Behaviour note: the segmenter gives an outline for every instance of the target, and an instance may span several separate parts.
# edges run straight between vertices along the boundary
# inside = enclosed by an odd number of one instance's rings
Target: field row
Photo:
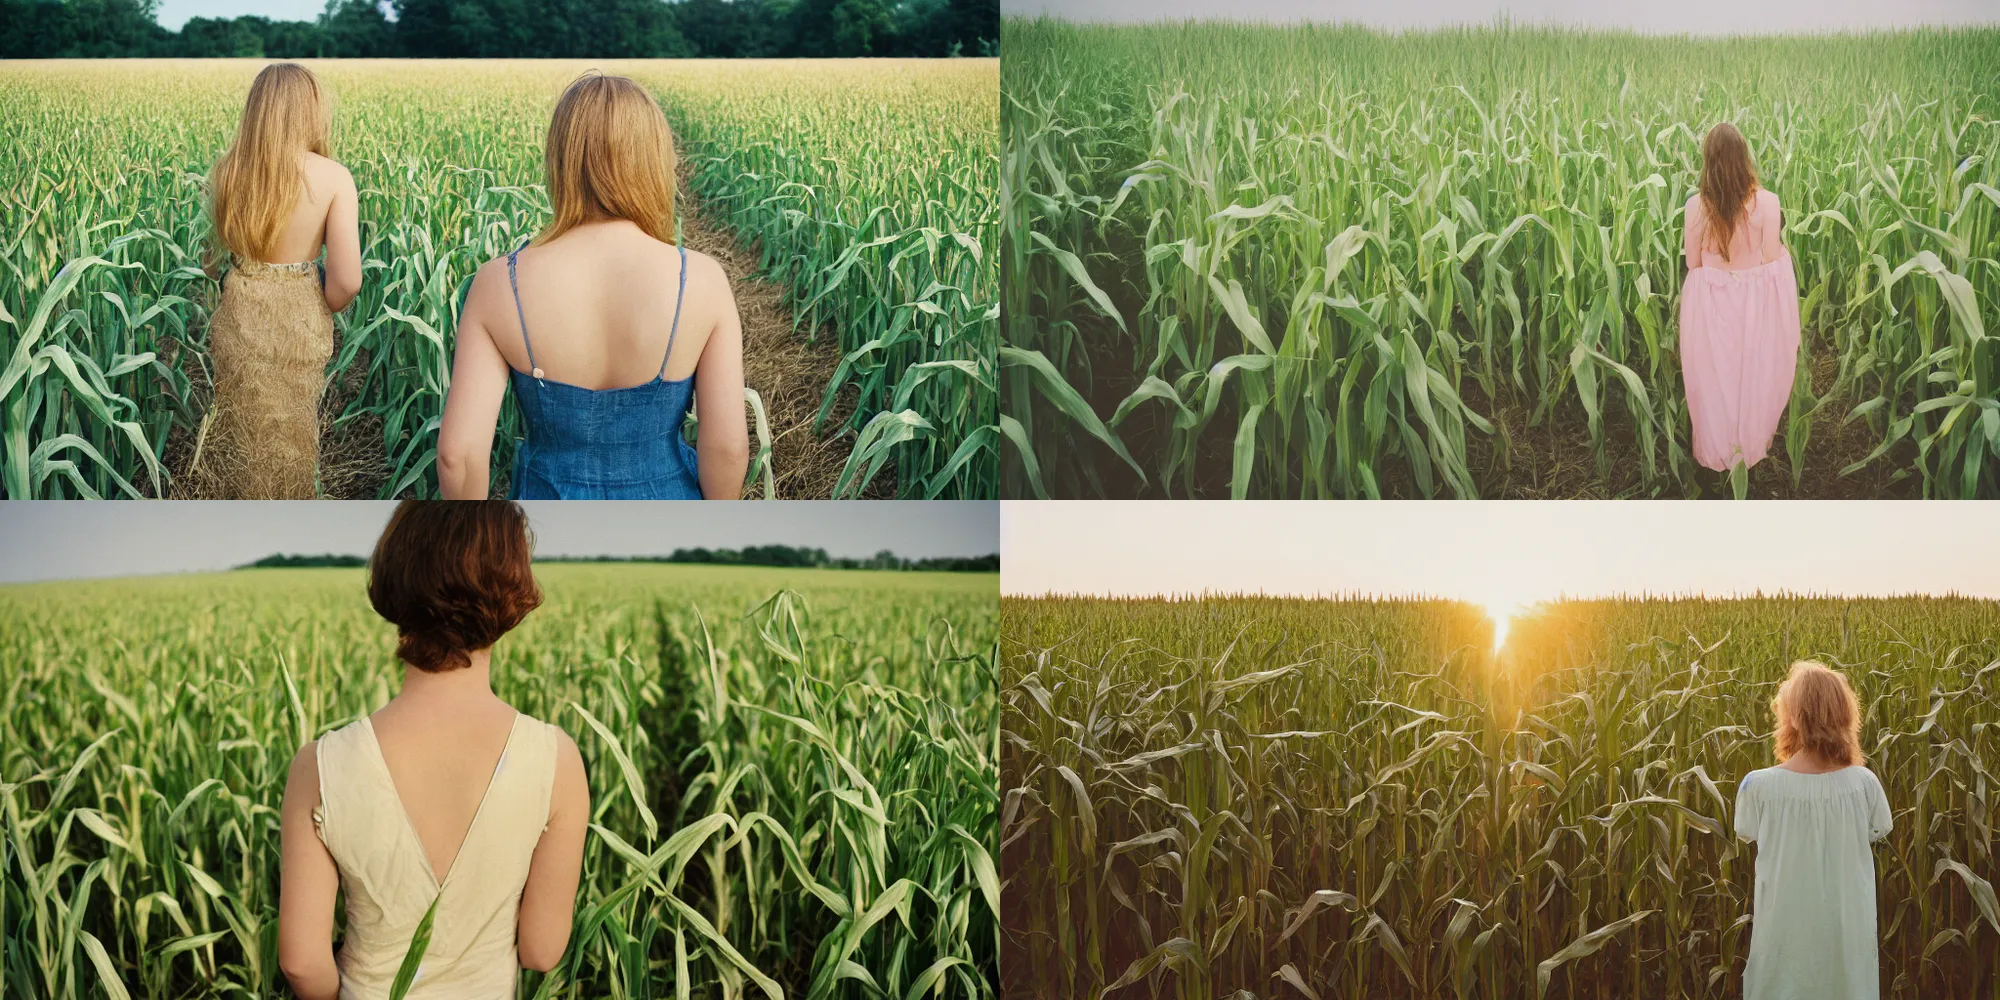
[[[564,962],[546,977],[525,973],[521,997],[991,997],[995,979],[998,883],[993,859],[998,749],[992,667],[996,614],[993,575],[691,567],[538,566],[547,603],[494,650],[495,692],[522,711],[569,731],[583,752],[593,808],[574,932]],[[11,1000],[101,996],[247,997],[272,995],[282,981],[276,964],[278,809],[290,760],[300,744],[382,706],[398,685],[394,631],[372,614],[359,570],[252,570],[232,574],[10,587],[1,609],[0,750],[0,997]]]
[[[435,438],[449,375],[456,289],[477,265],[520,244],[548,217],[539,152],[549,110],[564,84],[587,67],[630,74],[656,91],[678,132],[695,196],[721,213],[720,222],[760,245],[765,269],[784,284],[800,337],[837,339],[841,360],[810,433],[852,435],[839,489],[852,494],[887,467],[901,496],[986,499],[997,495],[997,338],[995,60],[849,62],[731,62],[726,76],[709,64],[665,62],[344,62],[315,64],[336,98],[335,156],[352,169],[361,190],[364,292],[340,319],[325,415],[340,442],[327,473],[377,495],[435,494]],[[207,408],[206,325],[216,290],[198,268],[206,234],[201,178],[229,138],[256,61],[17,64],[0,70],[0,140],[27,153],[0,170],[0,406],[6,414],[0,476],[8,497],[166,495],[169,469],[195,447]],[[510,400],[501,418],[492,467],[508,469],[519,421]]]
[[[1682,496],[1730,490],[1692,462],[1678,342],[1683,206],[1699,180],[1701,136],[1717,121],[1733,121],[1747,138],[1763,184],[1781,198],[1807,333],[1772,465],[1754,470],[1758,495],[2000,497],[2000,30],[1702,40],[1503,27],[1393,36],[1351,28],[1179,24],[1113,28],[1010,19],[1004,25],[1005,411],[1007,496],[1467,497]]]
[[[1733,802],[1743,774],[1773,764],[1769,697],[1793,660],[1816,657],[1845,671],[1864,704],[1862,747],[1891,804],[1895,831],[1875,851],[1884,997],[1985,998],[2000,975],[1994,776],[2000,768],[2000,602],[1952,599],[1836,600],[1799,598],[1564,602],[1530,609],[1496,653],[1492,623],[1475,607],[1443,601],[1339,602],[1247,598],[1178,601],[1002,600],[1002,863],[1006,997],[1335,997],[1514,998],[1653,997],[1668,1000],[1739,996],[1749,940],[1754,855],[1733,833]]]

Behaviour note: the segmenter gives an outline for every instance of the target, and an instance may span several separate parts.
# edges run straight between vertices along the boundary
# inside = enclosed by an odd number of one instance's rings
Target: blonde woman
[[[412,996],[446,1000],[512,1000],[520,968],[552,970],[568,947],[590,807],[587,778],[578,748],[563,730],[522,714],[496,696],[491,687],[491,647],[539,604],[526,514],[513,503],[456,504],[406,500],[394,511],[369,563],[368,597],[379,614],[398,627],[397,655],[405,664],[400,691],[378,710],[303,746],[292,763],[281,810],[281,888],[277,946],[279,966],[300,1000],[380,1000],[387,997],[418,926],[435,904],[432,931]],[[334,953],[336,896],[345,893],[346,925],[338,956]]]
[[[1874,861],[1870,845],[1892,831],[1891,810],[1879,779],[1863,765],[1860,745],[1861,707],[1845,676],[1814,661],[1796,663],[1774,699],[1776,766],[1750,772],[1738,786],[1734,825],[1740,836],[1757,844],[1750,951],[1744,977],[1744,1000],[1876,1000],[1880,992]]]
[[[545,146],[546,185],[555,218],[525,247],[486,264],[476,273],[459,316],[453,371],[436,453],[440,485],[447,499],[479,499],[488,495],[491,446],[504,394],[511,384],[525,429],[510,478],[514,498],[734,499],[740,496],[748,460],[740,321],[727,277],[717,261],[675,243],[673,139],[664,116],[647,92],[630,79],[592,73],[570,84],[553,111]],[[699,405],[698,442],[688,447],[681,432],[691,404]]]
[[[210,322],[209,347],[214,366],[214,406],[202,450],[229,498],[311,498],[317,494],[318,411],[332,346],[332,315],[346,308],[359,291],[362,280],[355,185],[347,168],[329,158],[330,100],[314,74],[298,64],[278,63],[265,67],[254,79],[234,141],[214,166],[209,177],[209,212],[215,244],[230,258],[219,305]]]
[[[1698,191],[1685,205],[1684,253],[1688,270],[1681,303],[1680,345],[1694,459],[1703,467],[1724,472],[1753,466],[1765,457],[1792,390],[1801,335],[1798,289],[1792,261],[1782,241],[1781,207],[1777,195],[1760,185],[1746,141],[1733,124],[1716,124],[1703,141],[1703,164]]]

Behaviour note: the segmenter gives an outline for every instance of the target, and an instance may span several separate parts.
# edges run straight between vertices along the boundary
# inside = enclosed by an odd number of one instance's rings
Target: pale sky
[[[160,0],[157,9],[157,22],[170,30],[178,31],[188,19],[193,17],[232,18],[244,15],[259,15],[273,20],[292,21],[315,21],[325,8],[325,0]]]
[[[394,506],[394,501],[290,502],[221,501],[138,503],[71,501],[0,501],[0,582],[221,570],[272,554],[369,554]],[[824,548],[833,557],[865,557],[885,548],[907,558],[990,555],[999,549],[996,501],[837,501],[817,500],[698,504],[562,501],[526,502],[538,555],[665,555],[680,547],[739,548],[764,543]]]
[[[1002,0],[1002,16],[1053,16],[1082,21],[1120,22],[1195,19],[1295,22],[1304,20],[1357,23],[1393,30],[1490,23],[1503,12],[1516,24],[1555,24],[1678,34],[1716,34],[1838,31],[1940,24],[2000,24],[2000,0],[1666,0],[1660,3],[1625,0],[1487,0]]]
[[[1850,595],[1951,592],[2000,599],[2000,503],[1933,501],[1815,501],[1735,503],[1684,501],[1283,502],[1233,503],[1225,501],[1007,502],[1001,509],[1002,594],[1059,593],[1142,595],[1247,592],[1288,595],[1431,595],[1493,605],[1632,592],[1727,594],[1782,590]]]

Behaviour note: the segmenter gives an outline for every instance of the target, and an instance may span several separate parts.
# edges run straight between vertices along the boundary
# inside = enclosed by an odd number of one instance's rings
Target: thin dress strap
[[[531,375],[538,380],[544,379],[544,372],[535,362],[524,314],[519,296],[516,272],[516,258],[521,249],[525,248],[525,242],[522,247],[518,247],[507,256],[510,284],[516,306],[518,318],[531,369]]]
[[[656,381],[665,381],[665,373],[677,334],[678,321],[685,294],[687,271],[686,249],[684,245],[679,247],[680,260],[681,264],[678,294],[665,358]]]

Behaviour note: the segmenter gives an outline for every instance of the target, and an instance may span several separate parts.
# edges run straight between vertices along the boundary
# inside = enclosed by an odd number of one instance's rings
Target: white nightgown
[[[1853,766],[1821,774],[1807,774],[1774,767],[1750,772],[1738,786],[1734,823],[1738,835],[1757,844],[1750,952],[1744,978],[1744,1000],[1879,1000],[1879,977],[1875,867],[1870,844],[1891,832],[1891,810],[1878,778],[1865,767]]]

